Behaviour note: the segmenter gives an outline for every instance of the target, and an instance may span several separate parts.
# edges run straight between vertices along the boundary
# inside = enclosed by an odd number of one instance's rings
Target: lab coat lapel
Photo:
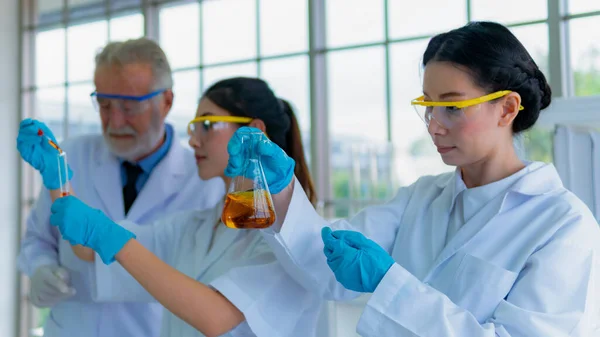
[[[427,276],[424,280],[426,282],[430,280],[435,274],[436,269],[449,258],[454,255],[457,251],[465,245],[485,226],[498,214],[507,195],[506,193],[502,193],[495,197],[474,215],[470,220],[465,223],[455,235],[442,250],[431,267]]]
[[[107,146],[103,144],[96,150],[97,154],[95,162],[91,169],[93,178],[92,183],[103,204],[108,216],[112,219],[116,220],[120,220],[124,218],[121,174],[120,171],[120,165],[118,159],[108,151]]]
[[[423,282],[429,281],[435,274],[437,268],[464,246],[484,227],[495,217],[500,213],[517,206],[514,204],[523,198],[515,198],[516,195],[531,197],[552,192],[558,189],[562,188],[562,183],[553,165],[541,163],[532,163],[528,166],[529,172],[523,176],[510,187],[506,193],[502,193],[494,198],[480,210],[467,222],[462,227],[444,248],[437,258]]]
[[[199,269],[200,271],[196,277],[198,279],[204,276],[204,275],[213,264],[217,262],[226,251],[245,230],[239,230],[228,228],[220,228],[220,226],[225,226],[220,220],[223,204],[218,204],[213,210],[213,216],[211,220],[206,223],[211,227],[210,232],[212,236],[212,243],[209,247],[205,260],[199,262],[201,266]]]
[[[436,210],[429,213],[431,217],[429,220],[424,222],[430,226],[427,230],[426,237],[430,237],[432,240],[425,240],[426,247],[424,247],[425,254],[418,259],[426,259],[427,263],[414,264],[423,266],[413,271],[419,277],[424,277],[429,270],[429,266],[435,261],[444,247],[446,238],[446,231],[441,229],[449,222],[450,214],[454,200],[455,180],[453,176],[445,181],[438,182],[438,186],[442,189],[439,196],[430,205],[430,210]],[[414,242],[419,242],[416,235]]]
[[[180,164],[184,162],[184,156],[189,155],[179,143],[177,139],[173,139],[170,149],[165,156],[156,166],[152,171],[147,181],[134,202],[127,215],[128,219],[136,220],[140,219],[149,212],[153,211],[156,207],[161,205],[180,189],[185,183],[185,168]]]

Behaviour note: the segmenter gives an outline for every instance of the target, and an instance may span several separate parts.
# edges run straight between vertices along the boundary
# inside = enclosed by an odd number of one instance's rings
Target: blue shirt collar
[[[166,138],[162,145],[154,152],[152,154],[138,162],[137,163],[146,174],[149,174],[154,168],[165,156],[169,150],[173,140],[174,135],[174,131],[172,126],[168,124],[165,124],[165,128]],[[122,164],[124,161],[123,159],[119,159]]]

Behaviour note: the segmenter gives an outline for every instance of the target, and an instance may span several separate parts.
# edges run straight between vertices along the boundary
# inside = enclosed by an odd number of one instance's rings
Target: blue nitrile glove
[[[276,194],[280,192],[289,185],[294,175],[295,161],[286,154],[284,150],[267,138],[259,129],[251,127],[240,127],[234,134],[228,144],[229,159],[227,167],[224,174],[229,177],[239,176],[243,174],[249,175],[253,172],[242,172],[245,164],[250,157],[252,149],[260,158],[269,189],[272,194]],[[242,138],[245,133],[251,133],[254,141],[248,144],[255,144],[255,149],[244,148],[242,142]],[[255,177],[249,176],[245,178],[253,179]]]
[[[101,211],[90,207],[72,195],[66,197],[59,198],[52,204],[50,220],[51,225],[58,227],[63,237],[73,245],[79,244],[92,249],[98,253],[105,264],[109,264],[113,262],[116,255],[130,239],[135,238],[134,234],[114,222]]]
[[[59,168],[58,151],[48,143],[48,138],[57,143],[56,139],[50,129],[44,123],[31,119],[25,119],[20,124],[19,133],[17,139],[17,148],[22,158],[34,168],[41,173],[44,186],[50,190],[60,188]],[[72,179],[72,171],[68,167],[68,180]],[[43,134],[39,134],[41,129]],[[61,170],[66,169],[61,166]],[[63,184],[68,183],[63,180]],[[59,164],[63,165],[62,160]]]
[[[334,273],[336,278],[345,288],[359,292],[374,292],[382,279],[390,268],[395,262],[391,256],[381,247],[373,241],[368,239],[360,232],[343,230],[332,231],[330,227],[324,227],[321,233],[324,244],[324,252],[327,258],[327,262],[329,266]]]

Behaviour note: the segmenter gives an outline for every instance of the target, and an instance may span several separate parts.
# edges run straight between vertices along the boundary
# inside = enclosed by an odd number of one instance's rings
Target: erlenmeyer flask
[[[256,146],[253,135],[260,134],[259,132],[248,132],[241,135],[242,148],[250,151],[247,162],[246,162],[241,175],[234,177],[231,181],[223,210],[221,220],[227,227],[241,229],[257,229],[266,228],[272,225],[275,221],[275,213],[272,200],[261,163],[258,155],[255,150]]]

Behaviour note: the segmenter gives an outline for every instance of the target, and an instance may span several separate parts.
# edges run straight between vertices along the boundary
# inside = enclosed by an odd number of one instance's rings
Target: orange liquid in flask
[[[275,221],[275,214],[271,199],[265,190],[256,190],[254,191],[245,191],[229,193],[226,198],[221,220],[227,227],[241,229],[260,229],[270,227]],[[260,194],[255,196],[255,193]]]

